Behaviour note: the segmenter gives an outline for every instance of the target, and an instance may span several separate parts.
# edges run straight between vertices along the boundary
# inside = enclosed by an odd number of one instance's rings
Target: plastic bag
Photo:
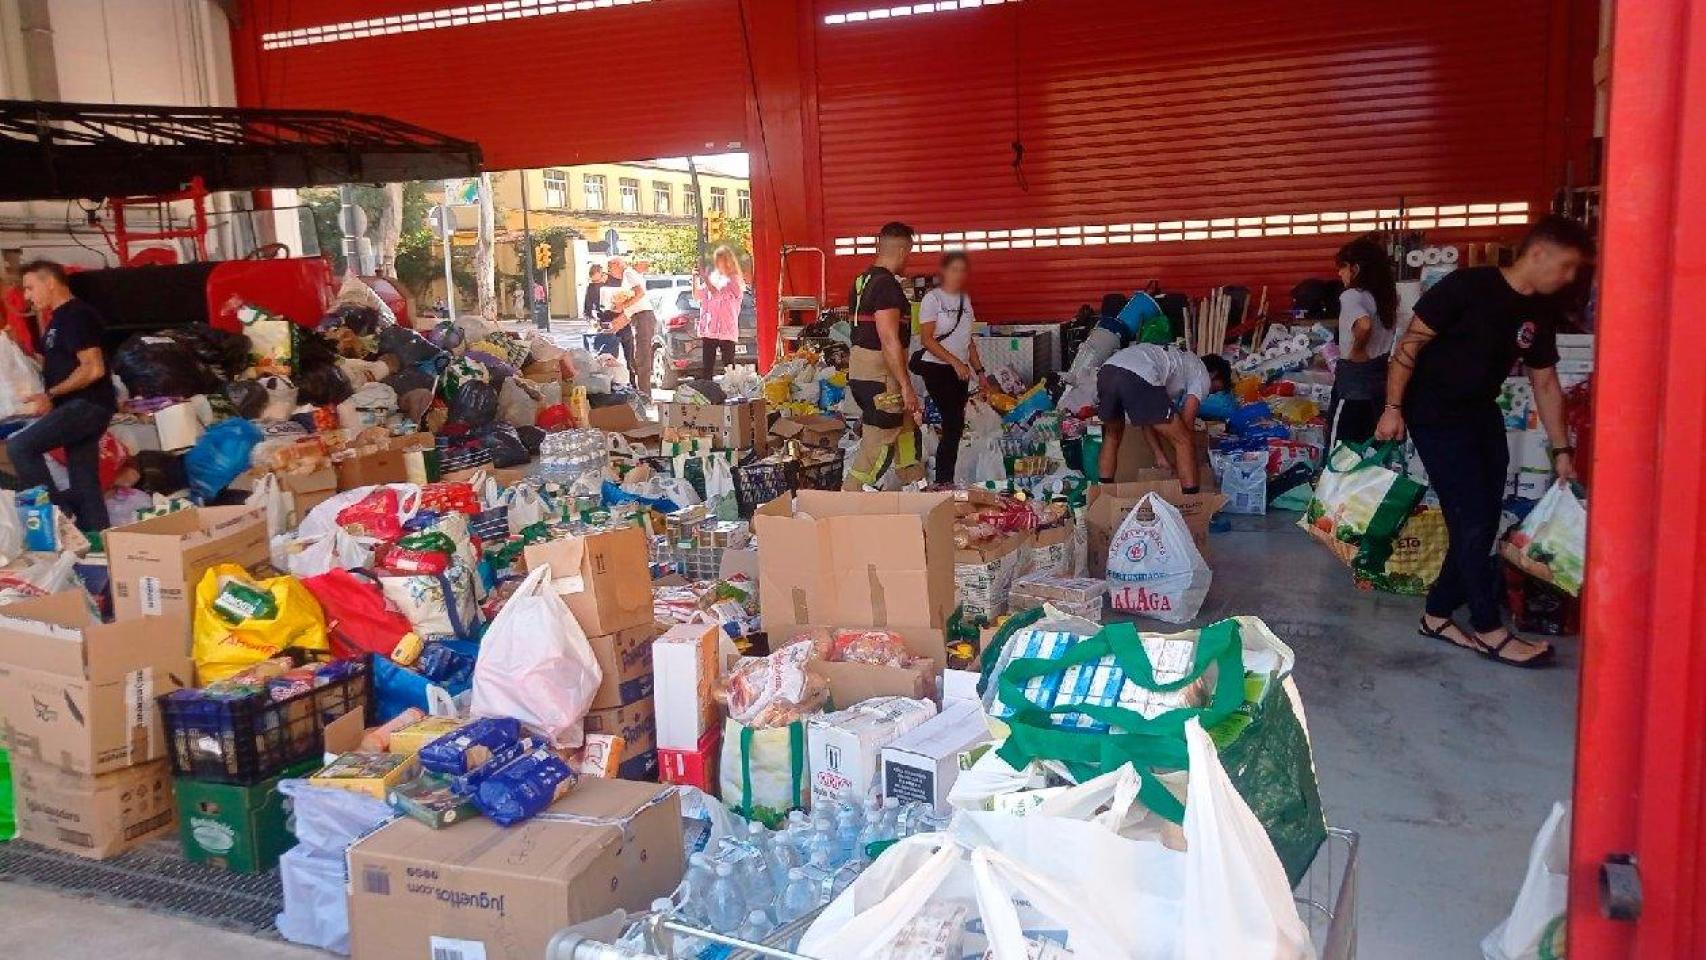
[[[582,722],[602,679],[602,671],[582,629],[553,588],[549,565],[542,565],[531,572],[498,615],[483,639],[475,671],[471,711],[474,716],[513,717],[544,732],[554,745],[577,748],[583,740]]]
[[[25,415],[27,411],[23,407],[23,399],[44,392],[43,380],[39,371],[19,346],[8,336],[0,338],[0,374],[0,419]]]
[[[739,507],[731,467],[726,456],[712,455],[704,459],[705,497],[708,513],[716,519],[726,521],[740,520]]]
[[[1140,614],[1171,623],[1182,623],[1195,617],[1208,591],[1213,574],[1197,548],[1179,510],[1153,492],[1137,502],[1117,529],[1108,547],[1107,570],[1110,598],[1114,609]],[[1151,516],[1144,516],[1146,506]]]
[[[0,490],[0,565],[9,564],[25,551],[25,530],[18,513],[16,493],[10,490]]]
[[[460,384],[448,406],[449,420],[463,424],[472,430],[491,424],[498,412],[498,398],[496,390],[488,383],[482,380],[470,380]]]
[[[719,794],[732,811],[771,827],[777,826],[791,810],[803,808],[810,784],[806,760],[806,723],[802,720],[766,729],[750,728],[731,719],[724,722],[719,769]]]
[[[1526,873],[1510,913],[1481,943],[1484,960],[1538,960],[1564,957],[1565,913],[1568,895],[1570,816],[1568,806],[1556,802],[1531,846]]]
[[[512,377],[504,380],[498,392],[499,416],[501,420],[514,426],[530,426],[535,424],[542,404],[542,397],[535,395],[521,380]]]
[[[362,500],[377,489],[388,489],[397,492],[399,517],[405,519],[414,516],[420,507],[421,487],[405,483],[361,487],[339,492],[316,505],[300,520],[297,533],[301,539],[318,538],[342,529],[336,518],[346,508]]]
[[[412,624],[404,615],[389,606],[377,581],[370,577],[341,568],[332,568],[319,575],[306,578],[302,582],[321,605],[328,622],[331,647],[336,657],[347,658],[373,654],[390,658],[402,636],[412,631]]]
[[[126,339],[113,354],[111,368],[134,398],[188,397],[200,394],[219,392],[222,385],[220,378],[199,360],[194,350],[187,345],[165,335],[139,334]]]
[[[1228,514],[1264,515],[1267,508],[1267,469],[1269,454],[1264,451],[1234,451],[1226,453],[1212,452],[1210,456],[1221,492],[1228,498],[1223,510]]]
[[[224,491],[237,476],[249,468],[252,449],[263,440],[263,433],[249,421],[237,418],[229,418],[210,426],[184,457],[184,465],[192,497],[199,503],[207,503]]]
[[[290,529],[294,516],[293,497],[282,488],[275,474],[268,473],[262,476],[245,501],[246,505],[265,506],[269,538],[278,536]]]
[[[955,465],[955,483],[959,486],[971,486],[986,482],[1002,483],[1008,478],[1001,442],[1003,431],[1001,415],[981,399],[974,399],[966,405],[966,425]]]
[[[1229,781],[1211,740],[1194,717],[1184,725],[1189,766],[1183,852],[1157,842],[1127,839],[1099,824],[1057,816],[962,812],[950,833],[921,835],[898,841],[819,914],[798,946],[799,953],[827,960],[845,960],[880,955],[907,923],[930,904],[955,901],[974,906],[982,921],[968,929],[965,951],[974,956],[985,950],[995,960],[1026,960],[1037,955],[1030,941],[1047,938],[1082,958],[1102,960],[1204,960],[1227,957],[1297,960],[1314,957],[1308,930],[1299,917],[1286,876],[1259,823]]]
[[[384,801],[354,791],[315,786],[302,779],[279,780],[278,791],[292,801],[291,829],[302,849],[320,855],[341,858],[349,846],[381,824],[396,816]]]
[[[193,621],[193,653],[200,685],[225,678],[292,647],[321,651],[329,648],[322,609],[297,577],[286,575],[256,581],[242,567],[234,564],[218,564],[206,570],[196,588]],[[244,593],[246,609],[240,612],[221,598],[231,584]]]
[[[55,556],[37,555],[29,562],[0,570],[0,605],[70,590],[80,584],[75,569],[78,558],[74,552],[66,551]]]
[[[485,449],[491,453],[491,465],[498,468],[512,468],[528,463],[531,458],[515,427],[507,423],[494,421],[475,431],[475,437]]]
[[[1394,442],[1381,445],[1342,443],[1333,450],[1299,525],[1330,549],[1337,557],[1361,570],[1378,571],[1390,555],[1396,535],[1425,491],[1425,486],[1383,465],[1398,449]]]
[[[480,621],[473,576],[470,569],[458,563],[442,574],[432,575],[381,576],[380,583],[386,599],[407,617],[415,632],[424,639],[471,639],[477,635]]]
[[[404,367],[410,367],[433,361],[441,354],[441,350],[416,331],[400,326],[395,325],[382,328],[378,333],[378,353],[395,355]]]
[[[289,419],[297,406],[298,390],[292,381],[284,376],[265,376],[256,381],[266,393],[267,401],[257,418],[272,421],[284,421]]]
[[[508,527],[513,530],[520,530],[547,519],[549,512],[537,488],[530,486],[519,486],[510,489],[505,496],[508,503]]]
[[[286,535],[273,542],[285,541],[282,562],[274,562],[276,566],[299,578],[307,578],[317,576],[335,568],[348,569],[365,568],[372,563],[373,550],[355,537],[340,529],[335,529],[330,533],[314,538]],[[289,550],[290,543],[302,544],[300,550]]]
[[[1586,509],[1570,490],[1568,481],[1560,480],[1553,484],[1521,523],[1501,545],[1501,554],[1521,570],[1558,587],[1573,596],[1579,595],[1585,570]]]
[[[382,383],[368,383],[357,390],[347,399],[338,404],[337,411],[341,428],[348,430],[359,430],[365,427],[386,425],[398,410],[398,397],[394,388]]]
[[[402,507],[398,492],[388,487],[374,488],[361,499],[339,511],[336,516],[336,521],[349,535],[385,542],[397,539],[402,533]]]

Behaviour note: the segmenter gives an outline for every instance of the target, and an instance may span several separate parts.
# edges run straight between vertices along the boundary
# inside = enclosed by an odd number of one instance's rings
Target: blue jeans
[[[7,449],[22,490],[46,485],[55,504],[72,513],[80,529],[95,531],[107,529],[109,520],[99,477],[99,443],[113,416],[112,410],[82,399],[73,399],[61,403],[52,410],[6,440]],[[70,487],[68,491],[55,491],[45,462],[48,451],[63,447],[66,452]]]

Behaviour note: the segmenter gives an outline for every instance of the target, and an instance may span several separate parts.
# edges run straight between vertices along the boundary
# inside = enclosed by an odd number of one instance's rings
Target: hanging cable
[[[1013,28],[1013,114],[1014,132],[1011,144],[1012,154],[1011,164],[1018,187],[1023,192],[1028,192],[1028,183],[1023,166],[1025,148],[1022,131],[1021,86],[1022,77],[1021,68],[1021,27],[1020,20],[1022,5],[1011,5]]]

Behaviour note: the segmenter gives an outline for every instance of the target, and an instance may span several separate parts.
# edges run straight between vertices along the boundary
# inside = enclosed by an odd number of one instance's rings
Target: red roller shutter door
[[[248,0],[233,31],[233,47],[240,102],[249,106],[344,109],[382,114],[481,143],[490,170],[739,150],[746,137],[746,80],[740,25],[732,0],[593,0],[589,4],[528,0],[462,4],[438,0]]]
[[[1371,8],[1349,0],[1305,4],[1248,0],[1195,4],[1132,3],[1127,0],[1035,0],[832,24],[823,18],[875,7],[860,0],[819,0],[817,21],[818,109],[826,241],[836,245],[833,287],[843,291],[875,229],[886,219],[904,219],[928,235],[911,268],[926,271],[941,248],[964,246],[973,251],[980,316],[1010,319],[1066,315],[1080,303],[1156,276],[1170,287],[1196,291],[1225,281],[1272,285],[1278,303],[1299,277],[1329,273],[1331,254],[1351,233],[1325,234],[1323,217],[1392,209],[1403,196],[1411,207],[1440,207],[1429,234],[1443,242],[1508,236],[1544,205],[1555,183],[1547,125],[1560,82],[1554,57],[1565,4],[1554,0],[1458,0]],[[1023,184],[1012,165],[1015,135],[1024,143]]]

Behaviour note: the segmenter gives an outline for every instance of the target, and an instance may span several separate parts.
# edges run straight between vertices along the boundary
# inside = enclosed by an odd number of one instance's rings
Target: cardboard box
[[[531,360],[521,368],[520,374],[523,378],[533,382],[540,383],[560,382],[562,378],[562,373],[560,361],[554,359],[547,361]]]
[[[644,423],[636,413],[632,406],[624,402],[602,406],[590,407],[588,426],[611,432],[624,432],[630,429],[641,427]]]
[[[524,560],[528,572],[545,563],[550,565],[553,585],[588,636],[611,634],[653,623],[652,593],[648,537],[638,526],[628,526],[587,536],[573,536],[525,547]]]
[[[1116,463],[1115,478],[1117,482],[1136,481],[1152,478],[1158,462],[1144,432],[1140,429],[1128,425],[1123,434]],[[1193,445],[1197,456],[1200,488],[1206,491],[1214,489],[1215,479],[1209,458],[1209,440],[1206,430],[1194,430],[1193,435]],[[1162,476],[1173,477],[1177,475],[1161,470]],[[1167,453],[1170,461],[1174,455],[1170,448]]]
[[[721,728],[714,728],[705,732],[694,750],[678,750],[659,747],[657,751],[659,780],[663,783],[692,786],[715,795],[719,783],[717,766],[721,745]]]
[[[942,700],[945,710],[947,704],[957,701],[966,701],[981,702],[977,689],[980,673],[974,670],[950,669],[943,669],[941,685],[942,689]]]
[[[353,844],[348,853],[350,941],[353,955],[364,960],[537,960],[557,930],[621,909],[642,910],[674,889],[684,872],[680,805],[667,786],[588,777],[548,809],[550,813],[574,816],[576,821],[534,818],[507,829],[480,818],[439,831],[410,818],[399,818]]]
[[[1007,596],[1012,583],[1029,559],[1034,534],[1024,531],[1005,535],[982,545],[956,548],[954,573],[956,600],[967,617],[992,622],[1007,611]]]
[[[836,448],[846,431],[846,423],[841,417],[830,415],[810,415],[801,417],[780,417],[769,427],[769,434],[781,440],[795,439],[807,446],[826,448]]]
[[[46,847],[94,859],[110,858],[172,828],[175,817],[169,761],[161,760],[124,768],[101,776],[86,776],[14,756],[12,762],[18,837]]]
[[[807,668],[827,681],[831,707],[835,709],[843,709],[873,698],[885,696],[937,700],[937,677],[943,662],[921,651],[937,650],[946,646],[942,632],[932,628],[912,627],[882,628],[900,636],[906,643],[908,650],[923,659],[909,666],[889,666],[876,664],[814,660]],[[772,635],[772,645],[785,645],[796,633],[825,630],[833,635],[835,629],[816,626],[790,626],[787,633]]]
[[[803,490],[791,498],[783,496],[759,508],[752,521],[759,544],[759,597],[766,629],[777,633],[797,624],[827,623],[847,627],[917,626],[944,629],[955,606],[953,524],[955,515],[952,496],[944,493],[876,493]],[[914,651],[945,662],[945,649]]]
[[[981,704],[974,700],[958,700],[946,704],[941,713],[897,738],[882,750],[882,774],[883,796],[896,798],[900,803],[925,802],[940,808],[946,806],[947,796],[960,770],[959,757],[962,752],[991,738]]]
[[[0,609],[0,739],[14,758],[34,760],[70,772],[92,776],[167,757],[167,739],[154,698],[193,683],[193,663],[187,652],[188,618],[181,613],[102,624],[90,613],[81,589],[13,603]]]
[[[339,490],[349,490],[371,485],[408,482],[408,471],[406,463],[406,451],[394,446],[386,449],[362,454],[336,461],[334,465]]]
[[[684,624],[671,627],[655,640],[651,648],[655,701],[661,705],[656,718],[656,741],[659,748],[690,751],[696,749],[704,734],[719,727],[721,711],[713,696],[713,688],[720,673],[718,660],[722,631],[717,624]]]
[[[347,790],[367,795],[383,802],[391,788],[416,776],[418,769],[417,758],[412,755],[395,753],[345,752],[306,778],[310,784],[319,787]]]
[[[182,612],[185,622],[184,639],[187,653],[188,625],[196,584],[211,565],[229,563],[250,567],[270,560],[264,507],[226,506],[187,509],[108,530],[105,539],[112,579],[115,616],[120,620]]]
[[[652,696],[654,686],[652,646],[658,631],[655,622],[608,634],[593,636],[588,639],[601,670],[601,683],[591,705],[592,709],[605,709],[632,703]]]
[[[427,744],[458,729],[467,723],[467,719],[456,717],[426,716],[394,731],[390,734],[387,752],[414,756]]]
[[[761,456],[768,452],[768,417],[766,403],[761,398],[746,402],[717,404],[698,404],[667,402],[658,404],[662,426],[705,431],[712,433],[716,447],[737,450],[755,449]]]
[[[622,737],[627,742],[622,755],[625,759],[655,750],[656,744],[656,716],[653,699],[648,698],[639,702],[606,709],[589,711],[585,716],[584,729],[586,733],[610,734]]]
[[[174,780],[179,835],[186,860],[211,863],[235,873],[251,874],[271,870],[282,854],[297,842],[286,826],[286,798],[276,789],[281,778],[301,775],[313,769],[313,762],[253,785],[222,784],[181,777]]]
[[[903,734],[917,727],[936,714],[936,706],[928,701],[892,698],[878,701],[869,701],[834,713],[820,714],[807,718],[807,747],[810,790],[814,801],[830,801],[846,796],[864,798],[878,777],[882,749]]]
[[[1224,505],[1227,498],[1221,494],[1206,492],[1185,496],[1178,479],[1154,479],[1096,485],[1090,488],[1086,512],[1088,523],[1088,559],[1090,574],[1096,577],[1106,576],[1107,552],[1114,533],[1130,511],[1144,495],[1153,492],[1178,508],[1199,549],[1206,548],[1209,523],[1214,513]]]

